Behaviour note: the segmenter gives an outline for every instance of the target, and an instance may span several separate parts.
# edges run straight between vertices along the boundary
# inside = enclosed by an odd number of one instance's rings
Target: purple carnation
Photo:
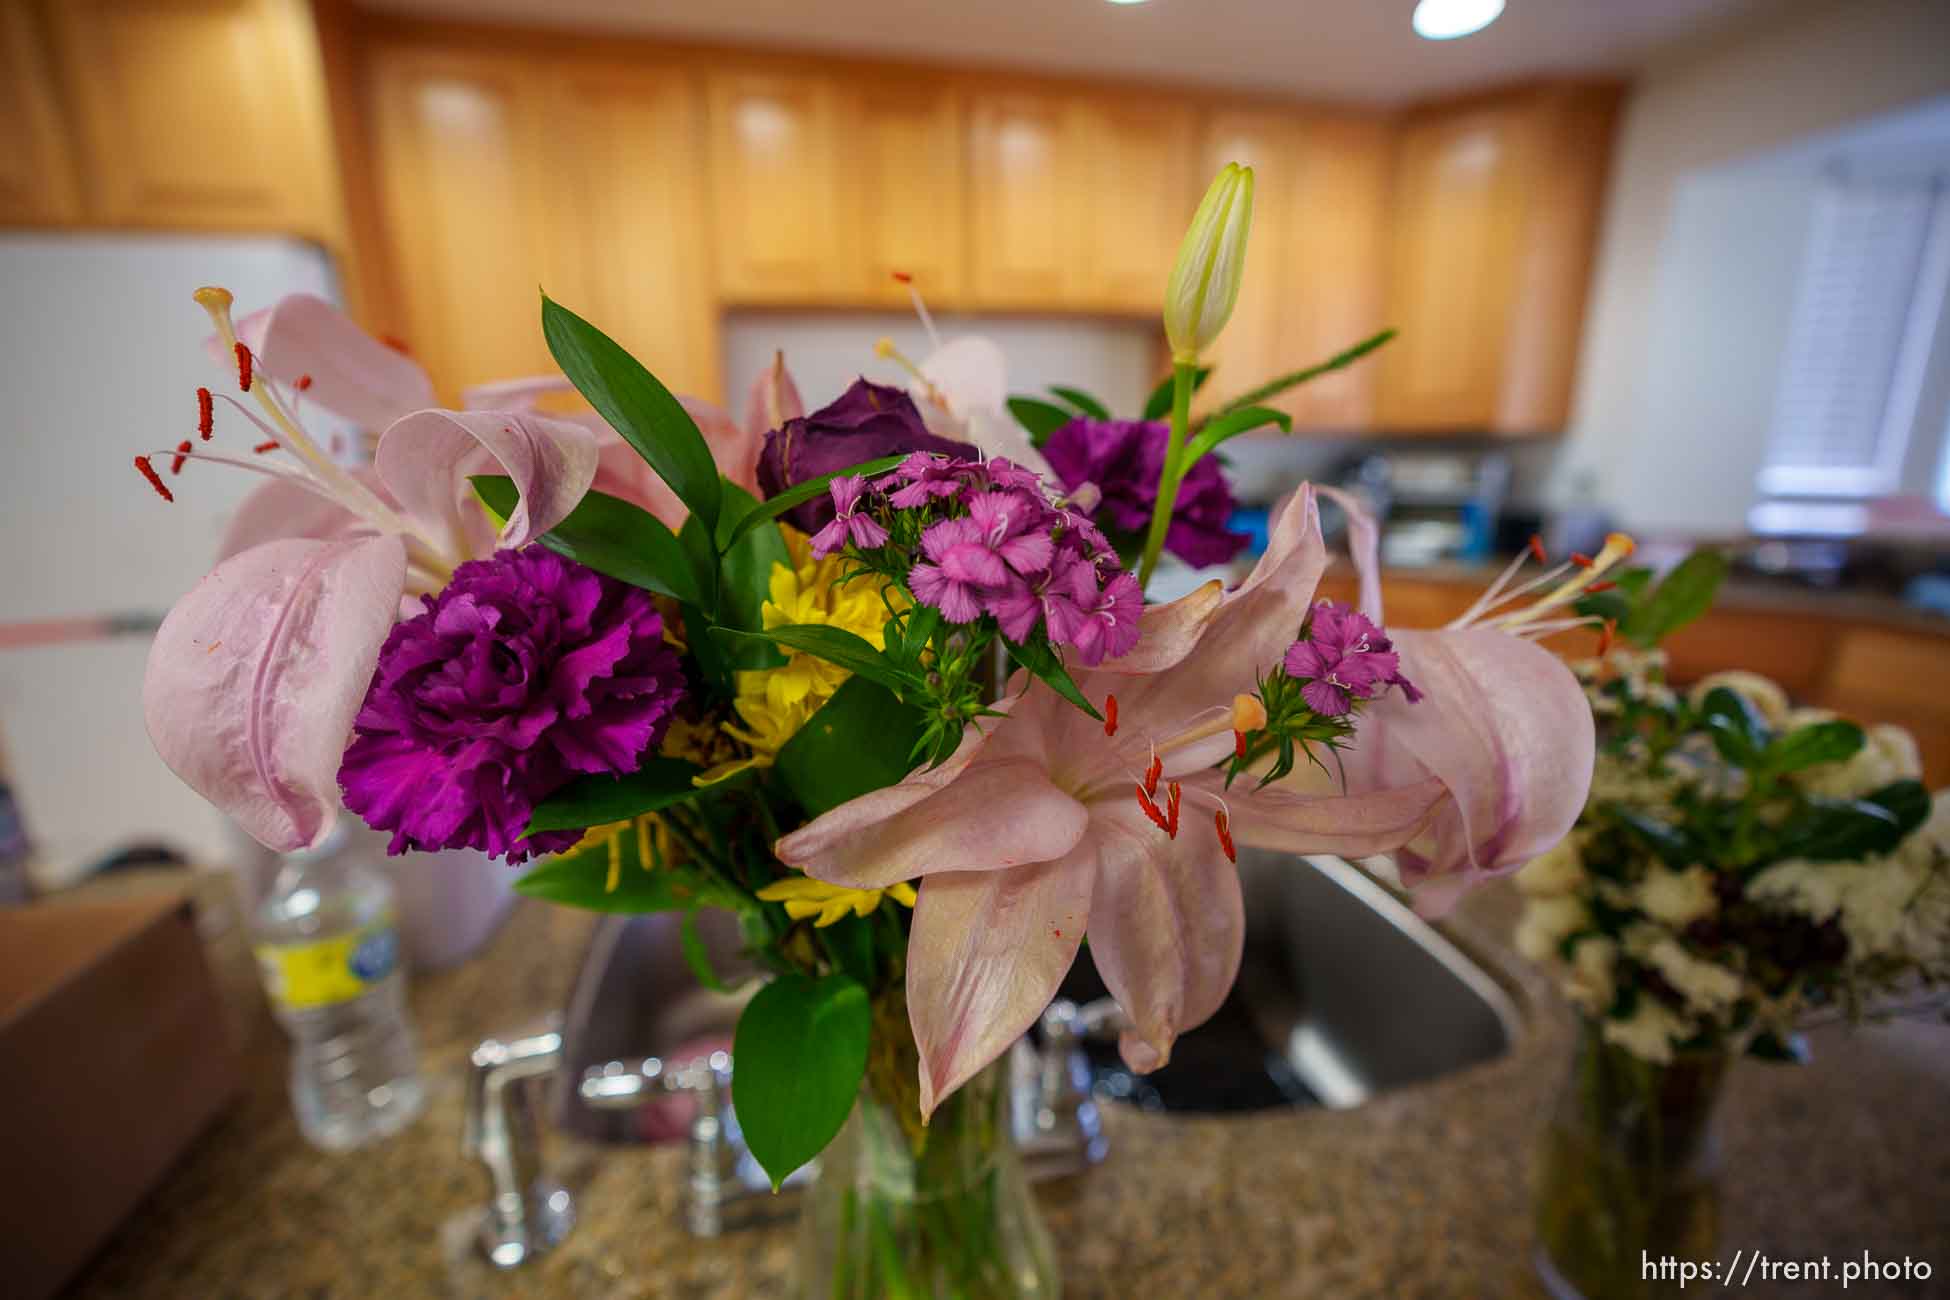
[[[800,483],[865,462],[898,453],[923,451],[970,459],[979,455],[974,447],[931,434],[911,398],[903,390],[858,379],[834,403],[767,433],[757,468],[759,486],[768,499]],[[835,511],[830,497],[818,496],[789,510],[784,518],[806,533],[816,533],[833,519]]]
[[[1094,483],[1103,496],[1093,515],[1100,526],[1114,533],[1138,537],[1149,527],[1169,441],[1169,426],[1162,422],[1076,419],[1056,429],[1042,451],[1068,490]],[[1209,456],[1200,459],[1182,479],[1164,549],[1196,567],[1227,563],[1247,544],[1248,536],[1225,528],[1235,504],[1219,463]]]
[[[392,628],[338,774],[347,806],[376,828],[393,831],[389,852],[470,847],[514,861],[570,848],[581,836],[574,830],[538,834],[517,843],[536,806],[580,773],[632,773],[661,740],[686,686],[677,656],[664,642],[662,620],[647,592],[606,577],[537,545],[462,564],[443,591],[423,598],[424,611]]]
[[[1400,686],[1411,703],[1421,699],[1421,692],[1399,672],[1399,656],[1381,628],[1357,610],[1329,601],[1320,601],[1314,610],[1301,639],[1288,648],[1282,663],[1287,676],[1303,682],[1301,695],[1313,712],[1329,718],[1348,714],[1355,700],[1373,699],[1391,686]]]

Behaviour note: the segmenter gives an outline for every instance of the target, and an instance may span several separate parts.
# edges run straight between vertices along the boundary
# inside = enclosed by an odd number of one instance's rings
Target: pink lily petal
[[[1239,877],[1215,839],[1187,826],[1176,839],[1164,836],[1142,816],[1134,803],[1092,809],[1092,837],[1100,854],[1091,908],[1089,936],[1093,960],[1107,987],[1134,1024],[1120,1038],[1120,1052],[1134,1070],[1145,1072],[1166,1065],[1177,1034],[1205,1022],[1222,1004],[1237,974],[1243,950],[1244,916]]]
[[[1378,529],[1373,517],[1356,497],[1341,489],[1329,486],[1318,486],[1315,490],[1332,501],[1342,509],[1347,521],[1349,550],[1359,580],[1359,610],[1376,623],[1382,623],[1382,602],[1378,558]]]
[[[1398,854],[1403,880],[1412,887],[1432,875],[1456,876],[1467,884],[1510,871],[1556,844],[1569,832],[1584,804],[1592,772],[1595,738],[1590,708],[1575,679],[1555,656],[1528,641],[1488,627],[1437,631],[1391,630],[1406,675],[1421,687],[1426,698],[1412,705],[1394,691],[1368,706],[1348,762],[1350,788],[1359,791],[1401,784],[1412,774],[1434,775],[1448,788],[1453,801],[1438,812],[1425,837]],[[1423,908],[1440,908],[1445,900],[1431,895]]]
[[[1307,794],[1275,785],[1255,790],[1246,778],[1225,793],[1223,773],[1207,772],[1184,779],[1184,785],[1227,798],[1233,809],[1232,826],[1240,843],[1298,854],[1327,853],[1355,859],[1393,850],[1421,832],[1446,806],[1448,787],[1431,776],[1407,784],[1356,794]]]
[[[825,882],[859,888],[880,888],[938,871],[994,871],[1061,858],[1081,839],[1089,816],[1082,805],[1052,784],[1042,764],[1026,758],[984,759],[971,764],[918,800],[892,794],[898,785],[841,805],[777,842],[779,860]]]
[[[255,368],[286,384],[294,384],[303,376],[311,377],[303,399],[350,420],[367,430],[382,430],[409,413],[437,404],[432,382],[418,362],[371,337],[324,299],[308,294],[292,294],[236,323],[239,337],[254,354]],[[212,338],[208,346],[221,365],[232,364],[219,342]]]
[[[1140,617],[1140,639],[1133,649],[1121,657],[1105,661],[1098,671],[1108,674],[1143,676],[1158,673],[1179,663],[1196,647],[1206,628],[1221,607],[1225,593],[1221,581],[1213,579],[1177,599],[1162,605],[1147,605]]]
[[[365,521],[345,507],[300,484],[284,480],[267,480],[245,497],[229,521],[219,547],[217,558],[218,563],[269,540],[296,538],[329,539],[369,528]],[[364,479],[369,487],[376,485],[368,470],[356,470],[351,473]]]
[[[748,397],[743,428],[761,443],[765,433],[780,428],[787,421],[805,416],[805,405],[795,383],[785,365],[782,353],[775,353],[774,362],[754,382]]]
[[[496,381],[469,387],[462,391],[463,409],[471,411],[487,410],[526,413],[538,411],[540,397],[575,391],[572,383],[560,374],[535,376]]]
[[[467,537],[468,518],[478,512],[461,513],[471,474],[503,471],[514,481],[521,499],[501,531],[499,543],[510,548],[524,545],[565,518],[589,488],[597,471],[596,439],[584,425],[513,412],[455,412],[428,409],[395,422],[381,438],[374,461],[378,476],[411,515],[446,528],[448,537]]]
[[[908,949],[907,988],[910,1023],[920,1054],[920,1109],[925,1120],[945,1097],[1000,1054],[1031,1025],[1049,1003],[1073,961],[1090,914],[1095,868],[1091,853],[1081,852],[1067,859],[1006,872],[947,871],[932,875],[920,886]]]
[[[330,540],[278,540],[259,545],[220,564],[175,605],[160,627],[150,652],[143,688],[144,721],[157,751],[182,780],[270,848],[285,852],[316,844],[328,832],[340,806],[337,774],[352,724],[397,611],[405,577],[405,551],[399,537]]]

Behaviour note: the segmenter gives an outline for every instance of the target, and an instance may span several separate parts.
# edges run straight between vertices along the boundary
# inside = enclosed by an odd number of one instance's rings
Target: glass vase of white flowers
[[[1708,607],[1725,565],[1702,552],[1654,587],[1645,573],[1629,572],[1585,610],[1614,620],[1620,646],[1574,667],[1585,684],[1600,736],[1590,798],[1573,834],[1517,876],[1527,902],[1515,939],[1522,954],[1550,970],[1583,1019],[1576,1064],[1541,1151],[1537,1206],[1540,1272],[1558,1296],[1613,1297],[1661,1294],[1639,1268],[1643,1256],[1710,1257],[1717,1218],[1716,1104],[1730,1064],[1740,1056],[1791,1063],[1806,1052],[1796,1030],[1815,1014],[1867,1015],[1950,977],[1950,791],[1929,797],[1913,739],[1898,726],[1863,727],[1825,711],[1792,708],[1781,687],[1753,673],[1718,673],[1681,692],[1668,685],[1661,638]]]

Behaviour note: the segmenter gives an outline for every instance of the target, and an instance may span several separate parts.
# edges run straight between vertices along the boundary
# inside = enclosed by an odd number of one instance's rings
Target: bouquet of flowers
[[[1313,601],[1327,556],[1311,487],[1277,513],[1266,550],[1243,581],[1147,607],[1142,588],[1166,549],[1202,565],[1238,552],[1215,450],[1233,435],[1286,420],[1257,401],[1375,347],[1385,336],[1192,421],[1200,362],[1236,297],[1251,206],[1251,172],[1231,167],[1205,197],[1169,282],[1165,314],[1174,372],[1130,421],[1076,390],[1011,400],[1001,353],[978,337],[941,342],[902,389],[863,381],[809,413],[780,360],[758,381],[743,419],[671,393],[599,328],[544,298],[544,335],[565,377],[475,389],[463,410],[439,410],[420,367],[313,299],[293,298],[234,324],[222,290],[200,292],[240,397],[198,392],[199,435],[136,464],[167,499],[159,462],[222,461],[269,477],[241,511],[215,569],[173,609],[158,635],[143,692],[149,732],[175,772],[270,847],[289,850],[321,839],[342,805],[392,836],[394,851],[469,845],[525,863],[524,893],[610,912],[733,912],[762,979],[734,1037],[734,1103],[746,1144],[776,1182],[824,1151],[858,1108],[866,1149],[829,1152],[826,1173],[871,1172],[811,1218],[838,1258],[819,1267],[838,1289],[1030,1291],[1054,1266],[996,1143],[996,1060],[1042,1013],[1084,940],[1131,1024],[1121,1048],[1135,1069],[1152,1069],[1223,1000],[1240,963],[1243,923],[1235,844],[1359,856],[1392,851],[1430,908],[1556,844],[1584,805],[1593,729],[1577,680],[1533,638],[1590,621],[1569,603],[1629,547],[1554,576],[1541,599],[1513,605],[1500,587],[1450,629],[1383,629],[1371,522],[1348,502],[1363,608]],[[371,467],[344,469],[304,429],[313,405],[381,434]],[[209,450],[217,404],[251,424],[262,457]],[[1335,758],[1333,788],[1306,792],[1281,781],[1303,759]],[[579,417],[541,414],[537,395],[572,384],[594,410]],[[717,979],[688,923],[684,945],[703,981]]]
[[[1518,875],[1527,902],[1516,940],[1524,954],[1556,971],[1567,998],[1599,1023],[1604,1039],[1653,1064],[1696,1049],[1787,1060],[1795,1053],[1794,1024],[1816,1008],[1857,1012],[1877,998],[1950,975],[1950,792],[1927,794],[1914,741],[1900,726],[1862,727],[1825,710],[1792,708],[1779,685],[1747,671],[1714,674],[1682,694],[1667,685],[1658,638],[1707,605],[1724,565],[1700,552],[1650,592],[1643,571],[1627,571],[1614,598],[1638,641],[1574,666],[1585,684],[1601,735],[1589,803],[1572,834]]]

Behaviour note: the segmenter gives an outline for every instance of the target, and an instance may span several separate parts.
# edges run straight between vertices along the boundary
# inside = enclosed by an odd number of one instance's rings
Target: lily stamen
[[[1633,553],[1636,545],[1628,535],[1614,532],[1608,535],[1599,555],[1580,568],[1577,574],[1528,608],[1495,620],[1494,625],[1506,630],[1517,628],[1534,621],[1543,613],[1576,600],[1592,582],[1596,581],[1602,574]]]

